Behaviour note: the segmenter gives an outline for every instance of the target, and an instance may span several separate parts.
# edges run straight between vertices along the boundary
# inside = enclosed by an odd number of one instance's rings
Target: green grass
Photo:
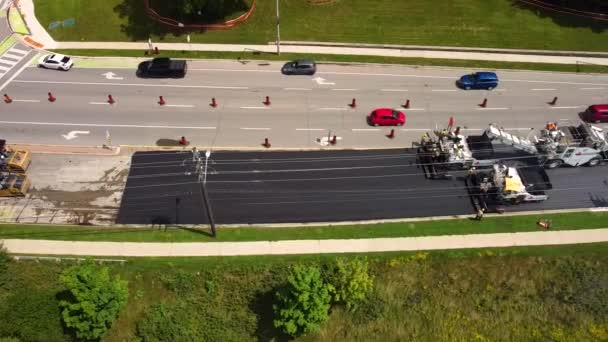
[[[608,36],[605,24],[574,17],[537,15],[535,11],[517,8],[508,0],[464,0],[442,1],[415,0],[405,1],[383,0],[340,0],[324,5],[312,5],[308,0],[281,0],[281,36],[282,40],[303,41],[353,42],[393,44],[460,46],[562,50],[608,51]],[[50,34],[58,41],[145,41],[151,34],[156,42],[160,39],[169,42],[185,42],[185,36],[168,33],[163,36],[163,29],[146,18],[141,8],[142,0],[35,0],[37,17],[46,28],[51,22],[71,18],[76,18],[76,26],[50,30]],[[264,44],[275,39],[275,0],[259,0],[255,12],[247,23],[230,30],[211,31],[191,34],[192,42],[201,43],[253,43]],[[119,17],[120,7],[126,16]]]
[[[5,53],[17,40],[18,39],[14,36],[16,35],[11,35],[3,41],[2,42],[0,45],[0,55]]]
[[[14,8],[10,10],[9,15],[9,19],[12,30],[16,33],[27,35],[29,34],[29,31],[23,19],[19,13],[17,9]]]
[[[587,73],[608,73],[608,66],[581,64],[574,65],[568,64],[559,64],[485,61],[418,58],[409,58],[374,56],[344,55],[304,54],[284,53],[278,55],[271,53],[241,52],[171,51],[163,51],[162,56],[174,58],[203,59],[229,59],[252,60],[284,61],[302,58],[309,58],[322,63],[364,63],[397,64],[416,66],[436,66],[470,68],[502,69],[548,71]],[[55,52],[70,55],[96,57],[112,56],[127,57],[144,57],[144,52],[140,50],[95,50],[73,49],[60,49]],[[96,62],[89,65],[100,64]]]
[[[166,231],[149,228],[133,228],[119,227],[111,228],[79,226],[29,225],[0,224],[0,238],[10,239],[33,239],[97,241],[156,242],[199,242],[222,241],[267,241],[317,239],[351,239],[397,237],[430,236],[485,233],[495,233],[537,231],[541,229],[535,224],[539,219],[550,218],[553,222],[551,230],[567,230],[601,228],[607,228],[608,213],[571,213],[565,214],[494,217],[487,217],[482,222],[466,219],[356,225],[315,227],[273,228],[220,228],[217,239],[210,238],[206,233],[207,229],[194,229],[170,228]]]
[[[595,341],[605,339],[608,329],[608,243],[600,244],[433,252],[429,253],[383,253],[367,255],[371,272],[375,277],[375,288],[371,296],[354,312],[348,312],[336,305],[321,330],[296,341],[461,341]],[[126,264],[109,264],[112,272],[129,281],[129,302],[103,339],[107,341],[136,341],[136,326],[153,306],[164,303],[167,316],[165,327],[174,325],[173,317],[180,317],[177,325],[180,329],[198,332],[201,340],[240,341],[282,339],[272,327],[274,293],[284,283],[290,267],[296,263],[331,265],[337,256],[324,256],[176,258],[130,258]],[[10,262],[7,271],[0,274],[0,310],[4,318],[0,323],[0,337],[13,334],[22,340],[71,341],[70,337],[64,334],[58,318],[57,295],[62,289],[58,282],[59,273],[73,262],[25,262]]]

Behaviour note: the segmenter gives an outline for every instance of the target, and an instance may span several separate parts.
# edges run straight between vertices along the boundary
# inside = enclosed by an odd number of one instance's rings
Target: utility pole
[[[276,0],[276,16],[277,36],[277,43],[276,41],[277,49],[277,54],[280,55],[280,17],[279,4],[279,0]]]
[[[200,188],[201,194],[201,198],[203,202],[209,223],[211,231],[211,235],[215,238],[217,234],[215,224],[214,217],[206,187],[208,161],[212,151],[207,150],[205,153],[205,162],[203,167],[201,158],[200,153],[195,147],[192,151],[193,155],[193,162],[196,162],[195,169],[197,174],[197,178]]]

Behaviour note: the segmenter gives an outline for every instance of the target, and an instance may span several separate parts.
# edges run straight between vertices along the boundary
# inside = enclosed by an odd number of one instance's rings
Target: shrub
[[[6,283],[6,278],[8,269],[8,265],[11,260],[11,259],[3,245],[0,242],[0,286],[4,285],[5,281]]]
[[[147,312],[142,320],[137,323],[137,334],[140,338],[142,342],[169,341],[199,341],[201,340],[192,324],[192,313],[187,310],[181,310],[180,307],[169,307],[162,303],[153,307]]]
[[[27,286],[16,287],[5,300],[0,301],[0,336],[11,336],[19,339],[23,341],[39,341],[44,342],[65,341],[66,337],[63,333],[63,328],[61,322],[61,316],[54,290],[43,290]]]
[[[367,260],[363,259],[356,259],[349,261],[343,258],[338,258],[329,275],[329,281],[335,289],[335,296],[334,300],[345,305],[347,309],[351,311],[356,308],[359,303],[367,297],[373,288],[373,277],[369,273],[369,268]]]
[[[119,312],[126,303],[128,295],[127,282],[118,277],[110,278],[108,267],[99,267],[91,260],[87,260],[82,265],[70,267],[61,274],[60,281],[68,290],[67,299],[61,300],[59,305],[62,309],[62,317],[66,326],[73,329],[79,339],[96,339],[101,337],[111,325],[116,318]]]
[[[321,323],[327,320],[332,299],[333,287],[322,279],[320,268],[314,266],[306,266],[296,265],[288,276],[288,281],[286,286],[276,294],[278,302],[274,307],[275,315],[274,325],[288,335],[295,337],[315,331],[317,331]]]

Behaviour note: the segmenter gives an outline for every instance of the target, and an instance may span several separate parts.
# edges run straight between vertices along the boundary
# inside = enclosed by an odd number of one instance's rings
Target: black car
[[[314,61],[308,60],[296,60],[286,63],[282,68],[282,73],[286,75],[314,75],[316,71],[316,65]]]
[[[187,64],[185,60],[172,60],[169,58],[155,58],[152,60],[143,62],[139,64],[137,71],[137,77],[173,78],[184,78],[187,70]]]

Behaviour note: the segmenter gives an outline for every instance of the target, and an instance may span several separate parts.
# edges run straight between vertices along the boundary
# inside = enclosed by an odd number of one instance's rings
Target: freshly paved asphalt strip
[[[608,229],[592,229],[590,230],[560,231],[547,231],[515,233],[457,235],[424,237],[330,240],[300,240],[245,242],[172,243],[144,243],[110,242],[60,241],[40,240],[0,240],[10,254],[72,255],[128,257],[167,257],[265,255],[291,255],[337,253],[353,253],[440,250],[477,248],[576,244],[608,242]]]
[[[208,162],[207,187],[216,223],[224,224],[249,224],[348,221],[435,216],[466,215],[474,212],[462,177],[464,172],[451,172],[455,177],[450,180],[427,180],[417,164],[414,151],[410,149],[387,150],[306,152],[213,152]],[[199,185],[190,152],[141,152],[134,155],[119,214],[118,223],[131,224],[203,224],[207,223]],[[506,211],[516,211],[608,207],[608,176],[606,167],[565,168],[547,171],[553,186],[547,201],[506,207]]]
[[[423,131],[444,126],[452,115],[460,126],[482,130],[491,122],[528,133],[532,127],[540,128],[549,120],[576,120],[578,114],[590,104],[608,102],[608,76],[534,72],[500,71],[501,85],[493,91],[464,91],[455,88],[454,81],[470,69],[413,68],[401,66],[358,66],[320,65],[318,74],[313,77],[290,77],[279,74],[280,62],[243,64],[231,61],[196,61],[191,63],[186,79],[173,80],[141,79],[136,77],[132,68],[106,68],[74,69],[68,72],[28,68],[2,91],[18,101],[8,104],[0,103],[0,136],[12,142],[79,145],[100,145],[105,143],[106,131],[110,131],[113,144],[132,145],[156,145],[159,139],[173,139],[185,135],[194,145],[232,148],[257,147],[266,136],[276,148],[319,148],[318,139],[330,131],[341,138],[337,147],[356,148],[409,146]],[[380,107],[399,108],[408,98],[411,102],[410,109],[403,109],[408,117],[406,126],[396,129],[395,139],[386,139],[390,127],[370,131],[365,118],[374,109]],[[61,137],[71,131],[87,131],[91,132],[68,141]],[[47,100],[47,92],[52,92],[57,100],[51,104]],[[555,107],[547,104],[555,96],[559,98]],[[116,102],[110,106],[106,101],[110,93]],[[164,97],[166,106],[158,105],[159,95]],[[267,95],[272,104],[266,107],[262,102]],[[484,98],[489,100],[486,108],[479,107]],[[217,99],[217,107],[210,107],[211,98]],[[354,109],[348,106],[354,97],[357,105]],[[551,91],[535,91],[531,89],[556,89]]]

